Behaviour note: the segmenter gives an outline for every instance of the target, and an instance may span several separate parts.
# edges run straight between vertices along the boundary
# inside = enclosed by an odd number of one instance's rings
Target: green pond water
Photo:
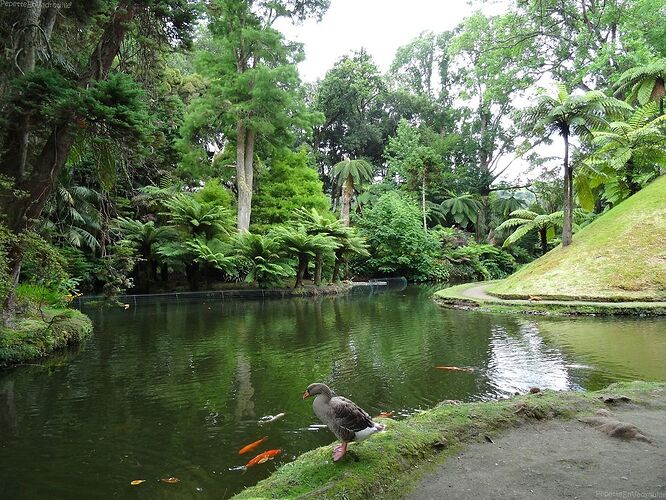
[[[310,404],[300,398],[308,383],[322,380],[375,415],[382,411],[395,411],[394,418],[402,418],[447,399],[474,401],[501,398],[536,387],[556,389],[599,389],[616,380],[666,380],[666,319],[545,318],[519,315],[501,315],[441,309],[431,301],[433,288],[413,286],[376,293],[363,288],[348,296],[333,298],[182,303],[164,303],[104,311],[88,310],[96,326],[94,335],[82,348],[33,364],[0,372],[0,499],[68,499],[131,498],[152,499],[227,498],[310,449],[333,442],[329,430],[318,428]],[[257,453],[270,449],[285,450],[277,459],[243,471],[239,468]],[[239,456],[238,449],[266,435],[268,439],[255,453]],[[474,373],[435,370],[436,365],[474,367]],[[272,423],[259,425],[261,417],[286,412],[285,417]],[[159,479],[174,476],[180,479],[179,484],[163,484]],[[137,487],[129,484],[135,479],[147,480]]]

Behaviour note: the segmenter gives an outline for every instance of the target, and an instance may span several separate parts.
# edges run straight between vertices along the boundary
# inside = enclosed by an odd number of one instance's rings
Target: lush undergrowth
[[[666,384],[635,382],[613,385],[603,391],[586,393],[576,392],[546,392],[494,402],[472,403],[456,405],[443,404],[402,421],[383,419],[388,430],[363,443],[351,446],[347,457],[337,464],[331,461],[331,446],[319,448],[303,454],[297,460],[282,467],[270,477],[240,493],[236,498],[343,498],[347,499],[378,498],[394,498],[404,493],[406,488],[418,477],[417,472],[431,459],[448,457],[466,442],[492,436],[506,428],[519,425],[529,420],[552,418],[570,418],[578,414],[590,412],[603,406],[599,393],[625,394],[639,403],[650,399],[652,393],[666,390]]]
[[[54,351],[82,341],[92,332],[92,324],[88,317],[76,310],[71,309],[44,307],[40,313],[36,311],[18,318],[12,327],[0,327],[0,367],[20,363],[42,357]]]
[[[666,177],[662,176],[640,191],[603,215],[576,234],[571,245],[565,248],[559,247],[526,266],[508,278],[488,288],[490,293],[503,298],[525,298],[534,297],[564,300],[596,300],[617,301],[640,300],[666,300],[666,223]]]

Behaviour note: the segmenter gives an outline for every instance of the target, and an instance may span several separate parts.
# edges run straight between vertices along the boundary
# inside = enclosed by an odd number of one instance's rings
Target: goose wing
[[[341,430],[349,432],[349,436],[346,436],[348,440],[353,439],[356,433],[375,426],[372,419],[367,413],[352,401],[344,397],[336,396],[330,400],[331,411],[337,425]]]

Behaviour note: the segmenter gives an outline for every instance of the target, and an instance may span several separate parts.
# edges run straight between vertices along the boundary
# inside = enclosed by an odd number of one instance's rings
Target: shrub
[[[436,235],[423,229],[420,208],[416,203],[392,191],[381,196],[379,200],[358,220],[358,226],[362,235],[366,237],[371,254],[364,267],[365,272],[381,275],[402,275],[412,281],[425,281],[443,276],[444,272],[441,267],[436,267],[436,260],[439,254],[439,242]]]

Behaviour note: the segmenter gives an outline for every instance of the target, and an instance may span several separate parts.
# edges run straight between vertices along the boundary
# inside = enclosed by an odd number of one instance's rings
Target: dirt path
[[[666,399],[653,402],[648,408],[630,404],[612,409],[613,418],[636,425],[653,443],[609,437],[596,428],[578,421],[553,420],[528,424],[512,430],[492,443],[486,442],[471,445],[422,478],[407,499],[437,499],[448,498],[457,500],[510,499],[552,499],[647,498],[666,499]]]
[[[555,305],[580,305],[603,306],[611,305],[618,308],[625,307],[632,307],[638,304],[656,307],[666,307],[666,302],[642,302],[638,301],[630,302],[609,302],[593,301],[571,300],[564,301],[562,300],[538,300],[536,301],[512,299],[503,299],[487,294],[487,290],[493,283],[480,283],[462,290],[459,293],[461,297],[481,300],[501,304],[540,305],[538,304]]]

